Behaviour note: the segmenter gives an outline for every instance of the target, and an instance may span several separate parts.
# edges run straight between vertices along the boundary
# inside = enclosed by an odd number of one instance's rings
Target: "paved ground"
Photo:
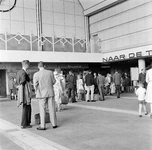
[[[16,102],[5,99],[0,99],[0,140],[1,149],[4,150],[10,149],[19,150],[25,149],[26,150],[86,150],[152,150],[152,119],[148,116],[143,115],[140,119],[138,116],[138,103],[134,94],[122,94],[122,98],[118,99],[114,96],[107,96],[106,101],[102,102],[88,103],[83,101],[78,103],[70,104],[67,107],[68,109],[61,112],[57,112],[58,122],[58,129],[52,129],[51,124],[47,124],[47,131],[40,131],[36,130],[37,126],[34,122],[34,114],[39,112],[38,107],[37,101],[33,100],[32,103],[32,123],[33,127],[30,129],[20,129],[21,108],[16,107]]]

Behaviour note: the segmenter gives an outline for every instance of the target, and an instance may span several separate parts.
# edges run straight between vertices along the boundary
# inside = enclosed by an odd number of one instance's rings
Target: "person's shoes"
[[[142,115],[139,115],[139,117],[142,117]]]
[[[46,128],[38,127],[37,130],[46,130]]]
[[[53,126],[52,125],[53,129],[57,128],[57,126]]]
[[[117,98],[120,98],[120,96],[117,96]]]
[[[27,127],[25,126],[21,126],[21,129],[25,129]]]
[[[33,126],[30,125],[26,126],[26,128],[33,128],[31,127]]]
[[[145,115],[148,115],[148,112],[145,112]]]
[[[87,102],[90,102],[88,99]]]
[[[97,102],[94,100],[90,101],[93,102]]]

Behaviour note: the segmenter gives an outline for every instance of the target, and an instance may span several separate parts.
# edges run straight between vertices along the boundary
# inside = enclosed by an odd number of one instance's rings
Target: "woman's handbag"
[[[61,104],[67,105],[69,101],[68,96],[64,95],[66,94],[61,94]]]

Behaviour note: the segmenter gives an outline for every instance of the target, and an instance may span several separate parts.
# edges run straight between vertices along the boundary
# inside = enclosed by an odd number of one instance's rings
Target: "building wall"
[[[33,35],[37,36],[36,18],[36,9],[35,0],[17,0],[16,7],[9,12],[0,12],[0,26],[1,24],[0,32],[1,34],[7,32],[10,34],[15,34],[19,33],[23,35],[35,34]],[[13,5],[14,1],[15,0],[5,0],[1,2],[0,9],[3,10],[9,9]]]
[[[43,0],[42,3],[42,10],[43,34],[46,36],[54,35],[57,37],[61,37],[63,36],[69,38],[75,37],[79,39],[82,38],[84,38],[84,18],[82,6],[80,4],[78,0]]]
[[[41,0],[42,16],[42,34],[47,40],[43,44],[43,51],[53,51],[53,47],[51,43],[53,40],[58,43],[56,43],[55,48],[56,51],[63,51],[72,52],[72,42],[75,40],[85,39],[84,26],[84,20],[83,9],[81,5],[78,0]],[[16,7],[9,12],[0,12],[0,38],[5,39],[4,33],[8,32],[7,33],[7,39],[11,39],[8,43],[7,50],[37,50],[38,48],[37,36],[38,36],[37,30],[36,11],[36,0],[17,0]],[[5,0],[1,2],[0,9],[1,10],[9,9],[13,4],[14,0]],[[86,48],[81,46],[81,42],[75,45],[75,52],[84,52]],[[0,39],[0,49],[6,49],[5,42]],[[58,41],[61,37],[65,37],[68,41],[64,44],[65,40],[63,38],[62,42]],[[29,42],[32,38],[32,49]],[[21,42],[18,42],[15,38],[19,40],[22,38]],[[16,37],[14,36],[19,33],[19,36]],[[31,33],[32,37],[29,37]],[[52,36],[56,38],[52,39]],[[75,39],[72,41],[73,37]]]
[[[99,52],[101,52],[105,53],[128,49],[142,46],[147,45],[152,45],[152,0],[129,0],[122,3],[108,9],[92,16],[89,18],[90,24],[90,32],[91,36],[98,34],[98,36],[101,41],[101,48]]]

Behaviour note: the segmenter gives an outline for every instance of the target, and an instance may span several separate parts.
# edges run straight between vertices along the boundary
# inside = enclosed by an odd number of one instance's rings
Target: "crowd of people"
[[[38,67],[39,71],[34,74],[32,83],[35,91],[36,97],[39,103],[40,117],[40,126],[36,129],[41,130],[46,130],[46,125],[45,120],[46,110],[49,109],[50,118],[53,128],[57,128],[57,122],[56,111],[61,111],[65,109],[68,102],[74,103],[81,100],[88,102],[104,101],[106,95],[112,95],[116,92],[117,98],[120,98],[120,95],[123,90],[123,78],[121,74],[118,70],[115,70],[114,76],[108,73],[105,78],[102,72],[94,73],[90,70],[82,72],[76,74],[71,71],[66,75],[58,68],[54,72],[46,69],[44,62],[39,62]],[[33,90],[31,86],[31,80],[27,72],[28,67],[29,69],[30,63],[27,59],[22,62],[22,68],[17,74],[16,79],[11,77],[10,87],[11,99],[16,98],[14,99],[18,99],[18,106],[23,105],[22,113],[21,128],[31,128],[32,126],[30,125],[31,121],[31,101]],[[141,111],[143,105],[146,116],[148,113],[146,109],[145,97],[146,95],[146,102],[150,103],[151,107],[151,119],[152,117],[152,96],[151,92],[152,88],[152,69],[147,70],[147,76],[144,71],[139,76],[139,88],[135,91],[138,96],[139,104],[139,115],[141,118]],[[128,77],[125,73],[125,82],[128,83]],[[13,90],[14,86],[18,91]],[[147,87],[147,92],[145,91]]]

